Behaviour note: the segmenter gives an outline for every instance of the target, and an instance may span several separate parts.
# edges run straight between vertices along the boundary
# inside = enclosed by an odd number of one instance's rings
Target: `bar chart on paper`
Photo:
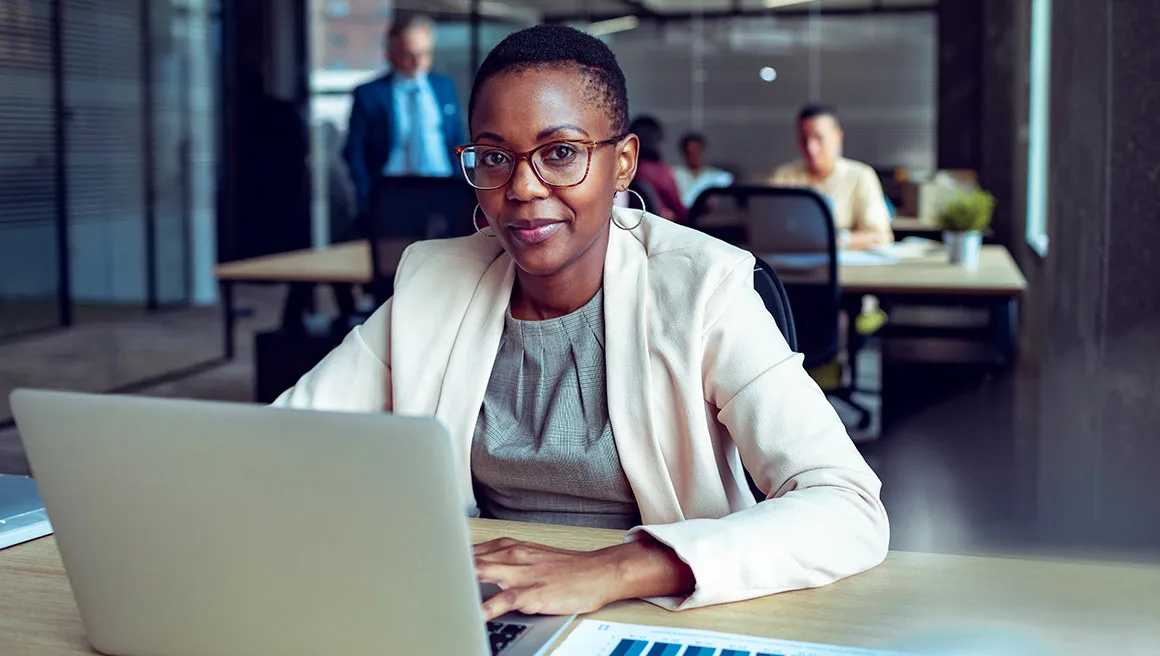
[[[707,631],[670,628],[588,620],[584,620],[553,654],[557,656],[885,656],[893,652],[789,641]]]

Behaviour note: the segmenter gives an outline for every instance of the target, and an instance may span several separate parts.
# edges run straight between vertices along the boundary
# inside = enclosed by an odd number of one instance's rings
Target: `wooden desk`
[[[219,282],[275,283],[300,282],[350,283],[359,284],[369,283],[373,276],[369,243],[365,241],[355,241],[317,250],[310,249],[253,258],[216,265],[212,273]],[[405,248],[410,242],[400,243]],[[395,259],[401,256],[402,247]]]
[[[370,246],[368,241],[355,241],[336,245],[323,249],[308,249],[235,261],[214,266],[213,273],[219,283],[223,317],[223,357],[228,360],[235,356],[235,329],[234,284],[329,283],[369,284],[374,278]],[[415,240],[401,239],[384,243],[382,252],[386,261],[384,265],[394,269],[404,250]]]
[[[1003,246],[989,245],[983,247],[979,269],[972,271],[947,264],[946,256],[942,255],[885,266],[841,267],[839,272],[843,293],[851,297],[867,294],[914,297],[953,296],[959,301],[982,297],[987,303],[1018,297],[1026,289],[1026,282],[1008,251]],[[297,282],[367,284],[373,277],[369,246],[366,242],[351,242],[320,250],[305,250],[244,260],[218,265],[213,271],[222,289],[224,351],[226,359],[234,357],[234,328],[233,285],[237,283],[267,284]],[[386,254],[396,262],[411,241],[401,240],[392,244]]]
[[[866,294],[904,296],[936,295],[945,296],[985,296],[1018,297],[1026,290],[1027,282],[1007,249],[998,245],[986,245],[981,248],[979,266],[974,270],[950,265],[945,252],[918,259],[902,260],[896,264],[877,266],[839,266],[839,277],[844,294]]]
[[[745,602],[672,613],[642,601],[619,602],[589,616],[594,619],[714,630],[795,640],[869,647],[886,647],[923,632],[994,627],[1019,629],[1056,648],[1041,653],[1144,653],[1160,644],[1155,618],[1160,617],[1160,567],[967,557],[893,551],[881,567],[823,588],[787,593]],[[90,650],[53,538],[49,537],[0,552],[0,652],[7,654],[65,656],[96,653]],[[472,534],[477,542],[505,535],[564,548],[589,550],[618,543],[621,532],[471,519]]]
[[[892,323],[879,335],[897,337],[915,336],[930,337],[949,337],[987,346],[986,357],[1002,367],[1013,362],[1018,350],[1018,304],[1027,286],[1026,280],[1005,246],[985,245],[981,249],[978,269],[972,270],[949,264],[946,252],[920,259],[904,260],[896,264],[880,266],[840,267],[839,276],[842,285],[843,305],[851,316],[860,311],[862,294],[875,295],[886,307],[902,306],[975,308],[986,312],[989,318],[986,328],[979,330],[938,329],[927,327],[912,328]],[[862,341],[859,337],[847,345],[854,354]]]

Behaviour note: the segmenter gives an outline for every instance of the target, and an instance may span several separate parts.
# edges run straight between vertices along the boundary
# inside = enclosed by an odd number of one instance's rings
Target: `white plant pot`
[[[944,243],[948,253],[950,264],[958,264],[969,269],[974,269],[978,267],[980,253],[982,242],[982,235],[979,231],[965,232],[949,232],[944,232]]]

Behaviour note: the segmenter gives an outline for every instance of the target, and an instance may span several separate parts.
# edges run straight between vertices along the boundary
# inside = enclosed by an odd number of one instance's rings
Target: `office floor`
[[[869,442],[856,435],[861,451],[884,482],[883,498],[892,519],[892,548],[953,553],[995,553],[1022,549],[1026,533],[1011,497],[1020,473],[1015,451],[1014,405],[1017,381],[1014,374],[990,380],[972,380],[944,392],[941,399],[927,400],[891,425],[884,439]],[[8,420],[7,395],[10,388],[30,385],[94,391],[115,389],[139,394],[235,401],[253,399],[252,332],[277,324],[282,292],[273,288],[240,287],[237,307],[253,309],[253,314],[239,321],[238,357],[230,363],[220,363],[220,316],[213,307],[170,311],[118,322],[105,322],[0,343],[0,473],[29,473],[17,430]],[[875,387],[878,370],[877,354],[869,352],[861,362],[866,386]]]
[[[220,358],[221,348],[219,313],[215,308],[195,308],[180,310],[166,310],[147,315],[137,312],[119,320],[109,319],[80,324],[67,330],[52,330],[6,339],[0,343],[0,423],[9,420],[8,393],[16,387],[42,387],[98,392],[118,389],[191,369]]]
[[[0,339],[17,335],[23,335],[58,326],[58,307],[55,301],[44,302],[0,300]],[[120,305],[74,303],[72,307],[72,318],[75,325],[124,320],[145,315],[147,311],[140,307]]]

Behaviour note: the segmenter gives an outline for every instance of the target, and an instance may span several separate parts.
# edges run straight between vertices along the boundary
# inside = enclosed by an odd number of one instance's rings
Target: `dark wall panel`
[[[1160,517],[1154,510],[1160,487],[1154,468],[1160,460],[1160,403],[1160,378],[1156,364],[1160,351],[1160,258],[1156,246],[1160,241],[1158,174],[1160,126],[1152,117],[1160,91],[1160,43],[1155,38],[1160,19],[1148,3],[1095,0],[1082,3],[1054,2],[1050,177],[1051,246],[1043,283],[1044,347],[1040,376],[1039,487],[1040,528],[1053,541],[1091,547],[1160,548]]]
[[[979,0],[941,0],[938,7],[937,114],[938,118],[937,135],[938,167],[945,169],[979,169],[981,161],[983,86],[983,3]]]
[[[1160,498],[1160,480],[1154,467],[1160,463],[1160,325],[1160,125],[1155,116],[1160,104],[1160,47],[1155,36],[1160,33],[1160,14],[1154,4],[1119,0],[1111,2],[1111,99],[1109,109],[1111,143],[1108,154],[1111,174],[1108,195],[1108,228],[1103,365],[1106,372],[1106,404],[1102,417],[1101,461],[1110,474],[1101,481],[1097,502],[1101,512],[1100,531],[1119,537],[1127,544],[1160,547],[1160,518],[1152,501]]]

